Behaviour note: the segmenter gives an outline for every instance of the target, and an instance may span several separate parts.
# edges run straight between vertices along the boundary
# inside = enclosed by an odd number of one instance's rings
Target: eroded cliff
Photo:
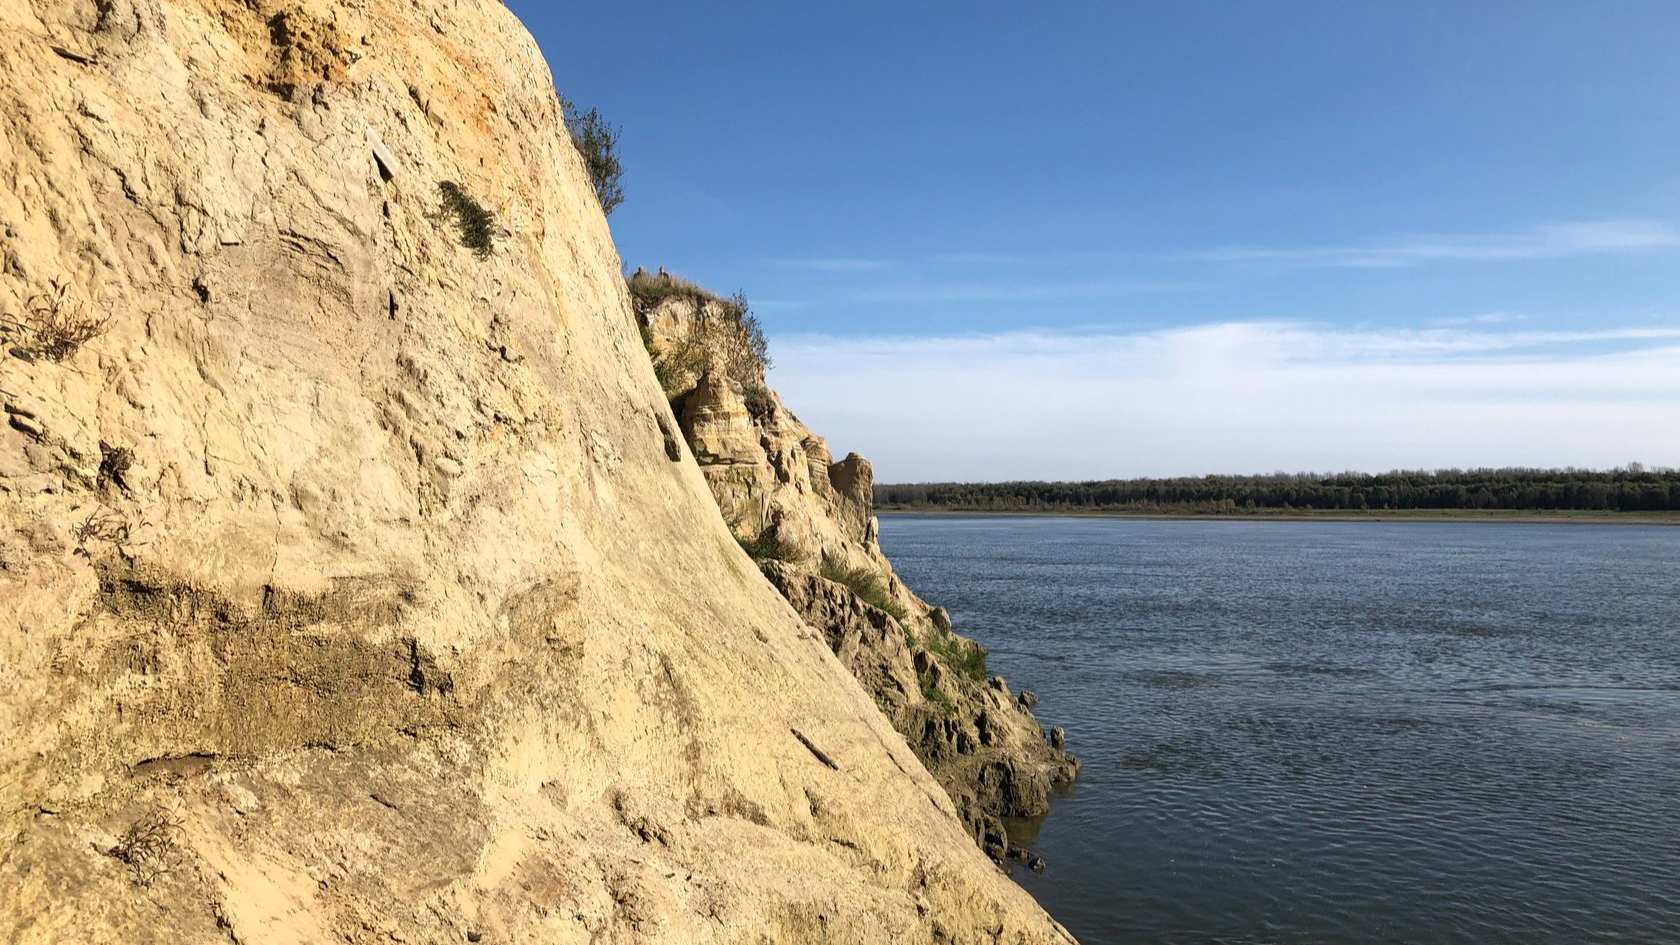
[[[0,348],[0,829],[0,938],[24,942],[805,942],[1058,942],[1067,936],[968,842],[952,803],[833,650],[764,580],[725,525],[644,354],[607,228],[564,131],[548,69],[518,22],[495,0],[18,0],[0,6]]]
[[[986,672],[984,648],[955,632],[946,612],[923,601],[900,580],[878,543],[878,523],[872,512],[873,474],[869,462],[854,452],[834,462],[825,441],[805,426],[766,385],[760,340],[742,299],[723,299],[664,271],[651,275],[640,271],[628,281],[651,356],[680,416],[681,429],[728,524],[774,586],[812,627],[817,628],[954,801],[966,828],[977,844],[996,860],[1028,854],[1010,843],[1003,818],[1044,815],[1052,788],[1074,779],[1079,762],[1064,749],[1059,731],[1048,737],[1031,712],[1033,693],[1010,694],[1005,680]]]

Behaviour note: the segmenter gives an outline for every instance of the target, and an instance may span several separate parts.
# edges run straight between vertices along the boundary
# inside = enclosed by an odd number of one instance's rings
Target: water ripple
[[[1574,526],[1482,528],[1451,524],[1267,523],[1234,530],[1219,523],[891,516],[882,519],[882,542],[906,580],[991,648],[993,668],[1038,695],[1045,725],[1063,725],[1086,764],[1079,783],[1057,799],[1048,820],[1015,828],[1051,865],[1044,876],[1022,871],[1017,878],[1085,942],[1264,945],[1370,942],[1480,945],[1680,943],[1680,529]]]

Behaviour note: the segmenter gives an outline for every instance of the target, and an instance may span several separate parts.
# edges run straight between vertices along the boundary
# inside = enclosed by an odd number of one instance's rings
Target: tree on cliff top
[[[623,202],[622,166],[616,150],[620,129],[606,122],[595,107],[584,111],[562,96],[561,101],[564,121],[571,140],[583,159],[594,190],[604,214],[608,215]]]

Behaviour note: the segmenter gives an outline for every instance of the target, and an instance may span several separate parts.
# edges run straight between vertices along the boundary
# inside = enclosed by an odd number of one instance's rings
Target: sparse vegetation
[[[492,250],[495,221],[493,213],[467,194],[457,182],[445,181],[439,184],[442,200],[442,212],[455,218],[463,245],[473,250],[480,256],[488,256]]]
[[[109,314],[89,314],[82,304],[69,296],[69,284],[54,278],[49,290],[30,297],[25,303],[22,318],[10,320],[27,335],[19,347],[30,356],[58,362],[70,357],[88,343],[106,333],[110,323]]]
[[[949,695],[932,682],[924,680],[920,687],[923,698],[927,701],[938,705],[948,714],[954,711],[954,704]]]
[[[985,649],[972,641],[963,640],[950,633],[936,633],[925,639],[926,648],[935,655],[947,671],[970,679],[977,682],[983,682],[988,674]]]
[[[93,556],[88,544],[95,542],[104,542],[122,547],[128,542],[130,531],[129,525],[123,518],[103,509],[96,509],[71,530],[76,543],[74,554],[86,557]]]
[[[626,281],[637,313],[645,324],[652,320],[653,313],[665,301],[676,298],[693,302],[698,316],[690,335],[666,353],[667,365],[679,387],[695,381],[713,356],[721,361],[729,378],[747,391],[764,390],[764,374],[772,364],[762,327],[742,291],[724,299],[686,279],[662,272],[651,274],[639,270]],[[651,336],[643,335],[646,342],[651,346]],[[673,387],[666,385],[668,395]]]
[[[654,368],[657,379],[667,398],[675,398],[691,387],[706,365],[705,352],[697,343],[691,340],[661,350],[656,344],[651,330],[644,325],[641,329],[642,341]]]
[[[143,816],[128,827],[114,845],[105,852],[130,867],[137,883],[145,887],[169,870],[169,859],[176,842],[175,836],[182,823],[180,817],[168,809],[158,808]]]
[[[561,101],[565,125],[570,138],[583,160],[604,215],[610,215],[623,201],[622,175],[623,171],[617,148],[620,129],[606,122],[595,107],[584,111],[562,96]]]
[[[895,618],[901,625],[907,623],[907,613],[903,605],[893,598],[881,574],[865,567],[849,567],[838,559],[825,555],[819,572],[823,578],[839,583],[847,587],[863,601],[886,612]]]
[[[770,560],[788,562],[800,560],[800,555],[792,545],[782,540],[777,533],[774,526],[766,526],[754,538],[748,539],[737,537],[737,541],[745,552],[756,561]]]
[[[698,305],[719,300],[716,295],[688,279],[669,273],[648,273],[644,270],[639,270],[625,281],[639,314],[647,315],[660,303],[669,298],[683,298],[693,301]]]

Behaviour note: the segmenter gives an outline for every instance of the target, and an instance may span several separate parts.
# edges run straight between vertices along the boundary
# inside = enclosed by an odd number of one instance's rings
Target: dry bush
[[[698,305],[717,300],[717,296],[693,282],[684,278],[666,272],[650,273],[640,270],[625,280],[638,314],[647,315],[655,307],[666,299],[676,297],[689,299]]]
[[[92,557],[88,545],[92,542],[104,542],[122,546],[128,542],[130,534],[130,526],[122,517],[103,509],[96,509],[71,530],[76,542],[74,553],[84,557]]]
[[[722,362],[729,377],[747,389],[763,386],[766,371],[771,366],[766,339],[758,319],[752,314],[745,295],[740,292],[728,299],[719,300],[700,320],[697,340],[705,349],[716,354]]]
[[[87,312],[83,305],[68,296],[69,283],[54,279],[49,290],[32,296],[25,302],[23,318],[15,323],[26,332],[27,337],[20,347],[33,357],[61,361],[71,356],[83,346],[106,333],[112,318],[108,315],[94,315]]]
[[[160,807],[144,815],[129,826],[114,845],[104,852],[131,867],[137,883],[144,887],[169,871],[170,855],[175,846],[177,833],[183,822],[177,812]]]

